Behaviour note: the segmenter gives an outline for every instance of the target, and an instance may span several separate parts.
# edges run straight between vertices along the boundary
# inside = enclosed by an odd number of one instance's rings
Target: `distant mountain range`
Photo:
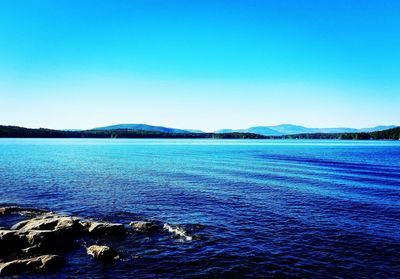
[[[400,127],[372,132],[355,132],[333,133],[303,133],[287,135],[274,136],[267,136],[255,133],[238,132],[224,133],[195,133],[184,130],[161,127],[145,125],[144,126],[112,126],[88,130],[75,131],[44,129],[46,128],[35,129],[13,126],[4,126],[0,125],[0,138],[176,138],[199,139],[330,139],[353,140],[367,140],[371,139],[380,140],[400,140]],[[163,128],[165,132],[154,130],[158,128]],[[141,130],[132,129],[132,127],[141,127]],[[153,130],[143,130],[144,127]],[[181,132],[169,132],[177,130]],[[368,130],[378,128],[368,128]],[[263,132],[258,129],[258,133]],[[332,132],[332,129],[327,130]]]
[[[393,125],[385,126],[379,126],[361,129],[340,127],[336,128],[310,128],[302,126],[289,124],[281,124],[283,125],[269,126],[257,126],[244,129],[223,129],[213,132],[218,134],[227,133],[248,133],[257,134],[265,136],[279,136],[303,134],[318,133],[351,133],[372,132],[385,130],[397,127]],[[204,133],[203,131],[199,130],[170,128],[161,126],[155,126],[144,124],[118,124],[109,126],[95,128],[91,130],[105,131],[114,130],[136,130],[152,132],[172,133],[176,134],[199,133]]]
[[[224,129],[215,131],[215,133],[230,133],[234,132],[247,133],[253,133],[262,135],[267,136],[278,136],[289,135],[315,133],[351,133],[372,132],[385,130],[397,127],[395,125],[385,126],[377,126],[375,127],[358,129],[354,128],[346,128],[342,127],[336,128],[310,128],[302,126],[297,125],[285,124],[280,125],[272,126],[258,126],[252,127],[245,129],[239,129],[235,130],[229,129]]]
[[[99,130],[103,131],[112,130],[134,130],[149,131],[154,132],[173,133],[178,134],[197,133],[203,133],[203,131],[197,130],[189,130],[191,129],[185,130],[181,129],[171,128],[159,126],[155,126],[144,124],[116,124],[118,125],[114,125],[108,126],[95,128],[92,130]]]

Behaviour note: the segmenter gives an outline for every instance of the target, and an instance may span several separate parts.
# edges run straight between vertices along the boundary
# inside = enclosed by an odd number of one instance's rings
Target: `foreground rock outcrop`
[[[169,232],[174,238],[190,241],[196,236],[191,234],[192,230],[185,226],[165,224],[155,221],[135,221],[129,223],[130,228],[129,232],[123,224],[99,221],[72,216],[62,215],[47,211],[13,206],[0,207],[0,217],[5,217],[7,227],[0,227],[0,275],[10,275],[25,272],[38,272],[52,270],[62,267],[64,260],[63,256],[72,249],[85,249],[88,255],[101,262],[112,262],[120,258],[120,254],[111,247],[106,245],[89,245],[93,243],[106,242],[110,239],[114,241],[129,234],[138,237],[143,234],[156,235]],[[13,214],[22,216],[8,216]]]
[[[15,260],[3,263],[0,263],[0,275],[5,275],[16,274],[29,271],[44,271],[53,270],[59,268],[64,264],[64,260],[61,256],[55,255],[41,255],[43,256],[34,257],[26,259]]]
[[[0,215],[18,214],[22,215],[28,213],[34,217],[21,221],[13,225],[10,229],[4,228],[0,229],[0,256],[5,258],[6,260],[0,263],[0,274],[14,274],[23,272],[40,271],[48,270],[60,267],[64,261],[62,257],[54,254],[62,253],[72,248],[77,240],[83,237],[93,238],[107,236],[122,236],[126,234],[126,230],[123,224],[103,222],[56,214],[55,213],[12,206],[0,208]],[[94,245],[88,248],[87,253],[98,260],[105,261],[112,261],[119,258],[118,253],[108,246],[102,246]]]

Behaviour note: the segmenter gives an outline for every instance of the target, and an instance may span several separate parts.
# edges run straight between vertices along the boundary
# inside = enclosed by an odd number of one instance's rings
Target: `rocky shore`
[[[127,225],[64,215],[39,209],[18,207],[19,206],[6,206],[0,208],[0,218],[4,218],[12,215],[18,215],[23,217],[22,221],[17,222],[8,228],[0,227],[0,275],[9,275],[18,274],[24,272],[45,272],[60,269],[66,261],[65,254],[72,249],[85,249],[88,256],[102,263],[111,263],[120,259],[122,254],[112,248],[99,242],[109,237],[124,238],[127,234],[143,233],[150,234],[158,231],[162,231],[170,233],[185,240],[192,240],[194,236],[188,234],[181,228],[167,224],[140,220],[131,222]],[[95,244],[81,247],[75,245],[77,240],[87,238],[92,239]]]

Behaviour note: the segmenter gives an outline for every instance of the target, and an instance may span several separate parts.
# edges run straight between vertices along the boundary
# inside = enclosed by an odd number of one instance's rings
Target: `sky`
[[[14,0],[0,2],[0,125],[9,125],[63,129],[84,129],[122,123],[142,123],[187,129],[212,130],[288,123],[314,127],[369,127],[379,125],[400,125],[400,0],[337,0],[333,1],[319,0],[229,0],[181,0],[108,0]]]

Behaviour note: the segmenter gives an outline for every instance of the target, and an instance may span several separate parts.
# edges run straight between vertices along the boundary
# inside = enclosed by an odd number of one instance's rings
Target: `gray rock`
[[[33,215],[33,218],[19,222],[10,229],[0,229],[0,256],[4,256],[8,259],[15,259],[12,261],[0,263],[0,274],[10,274],[35,270],[46,270],[52,266],[60,263],[60,257],[51,254],[58,254],[66,251],[72,247],[73,240],[82,236],[87,235],[91,237],[101,237],[111,235],[124,235],[126,231],[125,227],[121,224],[92,221],[69,216],[65,216],[47,212]],[[118,258],[118,253],[109,247],[95,245],[88,248],[88,254],[101,261],[111,261]],[[10,214],[14,212],[21,212],[19,208],[13,207],[2,208],[1,214]],[[28,259],[15,258],[20,256],[31,257]],[[46,256],[38,256],[39,255],[48,255]]]
[[[154,232],[161,228],[156,224],[152,222],[144,221],[136,221],[134,222],[130,222],[129,224],[133,229],[133,230],[141,232]]]
[[[52,243],[58,240],[58,235],[55,231],[51,230],[33,230],[31,231],[26,232],[26,237],[30,245],[36,245],[46,243]]]
[[[47,214],[40,216],[27,220],[22,221],[14,225],[11,229],[23,231],[42,230],[53,230],[66,233],[81,232],[83,231],[83,228],[79,222],[78,218],[66,216],[60,216],[52,214]]]
[[[119,258],[119,256],[117,252],[111,248],[107,246],[103,245],[104,246],[97,245],[93,245],[87,248],[87,254],[91,256],[95,259],[106,262],[110,262],[115,260]]]
[[[0,247],[5,247],[5,249],[1,249],[0,253],[6,254],[20,250],[26,254],[49,253],[57,252],[68,247],[71,242],[73,237],[83,233],[83,228],[80,224],[78,218],[64,216],[60,216],[52,214],[46,214],[27,220],[22,221],[14,225],[11,230],[3,230],[0,234]]]
[[[62,234],[55,230],[33,230],[29,231],[9,230],[0,230],[0,254],[3,255],[9,254],[13,252],[22,252],[29,255],[41,253],[46,253],[58,251],[68,247],[71,239]]]
[[[95,235],[123,235],[127,232],[126,231],[125,227],[121,224],[115,223],[99,222],[95,221],[83,220],[85,221],[80,221],[80,223],[85,230],[90,234]]]
[[[39,251],[42,253],[57,252],[69,248],[73,238],[72,238],[61,231],[57,230],[34,230],[27,232],[26,237],[30,246],[35,246],[37,249],[29,250],[26,251]]]
[[[64,263],[64,259],[57,255],[44,255],[32,258],[15,260],[3,263],[0,263],[0,275],[5,275],[16,274],[24,272],[35,271],[45,271],[60,268]]]

